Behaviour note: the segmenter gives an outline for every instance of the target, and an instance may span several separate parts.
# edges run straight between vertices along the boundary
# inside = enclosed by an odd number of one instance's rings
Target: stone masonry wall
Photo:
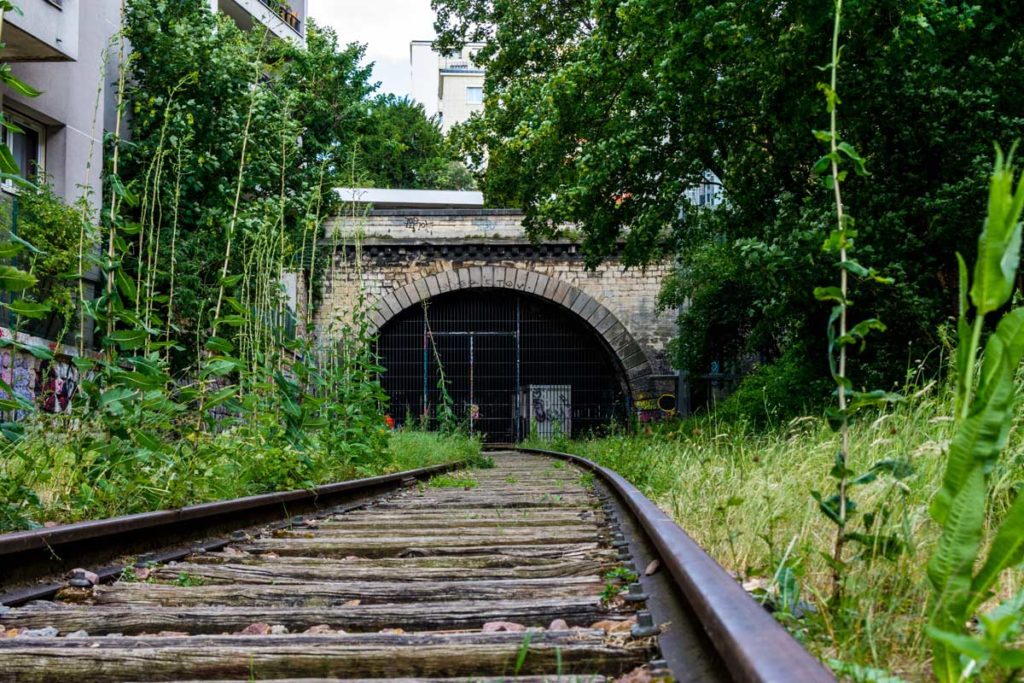
[[[328,227],[334,253],[316,320],[320,339],[332,338],[331,329],[348,315],[361,290],[372,309],[384,301],[391,301],[374,322],[390,319],[397,301],[417,300],[439,293],[426,288],[448,285],[448,277],[431,277],[463,270],[483,286],[514,288],[554,299],[557,282],[589,295],[587,307],[576,311],[591,323],[621,355],[631,355],[620,359],[627,369],[636,363],[636,355],[641,349],[646,362],[643,381],[633,383],[644,392],[674,392],[672,371],[665,355],[666,345],[675,332],[675,312],[658,312],[656,304],[662,281],[670,271],[670,264],[656,264],[643,269],[625,269],[617,260],[608,260],[593,270],[587,270],[577,245],[567,241],[534,245],[525,240],[518,213],[471,211],[428,211],[376,212],[364,218],[336,220]],[[544,285],[516,283],[514,274],[526,272],[550,278],[546,293],[540,291]],[[633,346],[613,343],[612,315],[636,342]],[[346,238],[358,229],[364,235],[359,249],[345,244]],[[449,290],[479,285],[474,282],[450,285]],[[404,289],[413,293],[412,298],[400,293]],[[610,316],[593,309],[606,309]]]

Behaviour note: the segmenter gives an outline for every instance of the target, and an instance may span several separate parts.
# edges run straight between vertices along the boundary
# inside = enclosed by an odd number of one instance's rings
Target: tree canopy
[[[827,312],[812,296],[813,287],[829,278],[821,249],[831,198],[811,171],[823,148],[812,132],[828,123],[817,84],[825,79],[819,67],[829,62],[832,4],[811,0],[715,3],[663,0],[434,0],[442,46],[451,47],[473,39],[489,43],[478,56],[487,70],[484,113],[459,130],[461,145],[479,161],[489,159],[480,183],[490,203],[523,207],[532,233],[544,236],[565,222],[578,225],[591,263],[616,253],[632,266],[671,256],[680,266],[662,295],[665,306],[683,305],[675,354],[681,368],[705,373],[711,360],[736,363],[753,355],[771,361],[787,350],[805,359],[825,357],[818,345]],[[844,11],[842,66],[844,81],[842,133],[867,159],[869,177],[850,179],[844,193],[855,217],[860,259],[897,279],[893,286],[864,284],[853,294],[891,328],[873,344],[871,367],[887,381],[900,380],[908,364],[939,345],[938,328],[955,311],[955,250],[972,257],[994,141],[1006,145],[1024,135],[1024,73],[1017,67],[1024,56],[1024,7],[1015,2],[945,3],[928,0],[849,0]],[[720,178],[726,202],[714,211],[696,210],[681,198],[710,169]]]
[[[282,267],[305,269],[316,292],[316,263],[298,263],[315,251],[303,247],[320,233],[309,223],[336,211],[339,200],[332,188],[350,185],[459,189],[472,182],[435,122],[428,119],[420,105],[377,93],[361,44],[340,45],[334,30],[309,22],[305,47],[278,40],[263,28],[241,31],[230,18],[210,11],[206,3],[195,0],[131,0],[126,7],[125,36],[131,47],[124,96],[130,124],[130,140],[117,142],[119,168],[112,169],[114,154],[108,154],[108,180],[116,176],[131,198],[119,232],[140,235],[129,269],[143,271],[142,260],[158,266],[156,311],[186,340],[194,340],[222,283],[221,273],[226,251],[231,255],[225,272],[242,274],[247,258],[252,260],[260,226],[280,222]],[[233,232],[242,248],[225,250]]]

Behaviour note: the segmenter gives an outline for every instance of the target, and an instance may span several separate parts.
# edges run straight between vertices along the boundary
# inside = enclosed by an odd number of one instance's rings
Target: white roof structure
[[[455,208],[478,209],[483,208],[484,201],[482,192],[474,191],[424,190],[363,188],[335,188],[343,201],[362,204],[370,204],[377,209],[402,208],[415,208],[434,209]]]

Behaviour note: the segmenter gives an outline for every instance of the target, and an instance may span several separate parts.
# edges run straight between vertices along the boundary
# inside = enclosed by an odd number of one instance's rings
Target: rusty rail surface
[[[650,680],[824,683],[835,678],[670,519],[620,475],[576,455],[519,448],[497,456],[498,469],[472,471],[481,488],[410,486],[458,466],[448,465],[321,487],[0,536],[0,591],[10,588],[10,580],[49,578],[0,596],[1,625],[41,637],[0,638],[1,669],[0,680],[244,680],[248,678],[391,678],[483,675],[492,681],[607,681],[641,667]],[[630,589],[607,601],[609,566],[631,570],[638,577]],[[98,585],[122,578],[127,555],[157,583]],[[74,567],[91,567],[97,576],[71,578],[56,575]]]

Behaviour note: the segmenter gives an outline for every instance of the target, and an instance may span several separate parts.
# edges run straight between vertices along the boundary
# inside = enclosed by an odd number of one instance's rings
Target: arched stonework
[[[444,293],[468,289],[501,288],[518,291],[545,299],[572,311],[603,339],[622,365],[631,388],[634,392],[642,380],[654,374],[651,361],[629,331],[611,311],[591,296],[571,284],[534,271],[498,266],[479,266],[445,271],[422,278],[390,292],[372,304],[370,319],[372,331],[378,330],[399,313],[430,298]]]

